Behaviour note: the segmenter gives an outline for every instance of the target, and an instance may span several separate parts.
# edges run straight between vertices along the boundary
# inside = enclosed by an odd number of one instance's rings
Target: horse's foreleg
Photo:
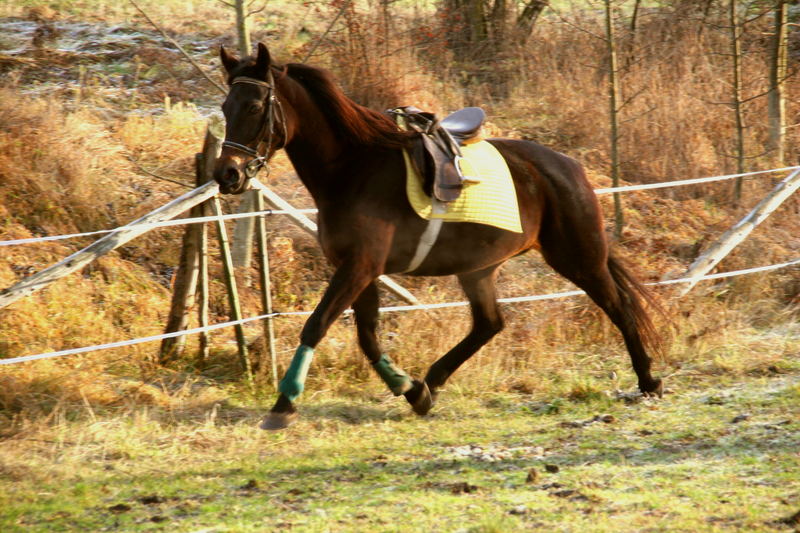
[[[415,410],[430,410],[430,393],[424,383],[417,380],[412,380],[405,371],[396,366],[386,354],[382,353],[376,334],[379,313],[378,312],[379,301],[377,285],[372,282],[359,296],[353,304],[353,308],[360,347],[378,374],[396,396],[403,394]]]
[[[261,424],[261,429],[281,429],[292,423],[296,417],[296,410],[293,403],[304,390],[304,385],[315,347],[320,342],[331,325],[355,300],[358,295],[377,277],[378,273],[365,261],[351,260],[346,262],[337,269],[322,299],[306,322],[301,334],[301,343],[294,356],[291,363],[278,387],[280,394],[274,406]]]
[[[473,320],[472,328],[467,336],[446,354],[436,361],[430,368],[424,380],[429,388],[434,399],[437,391],[458,368],[503,329],[504,325],[503,319],[496,300],[495,279],[499,264],[483,270],[459,275],[458,279],[470,303]]]

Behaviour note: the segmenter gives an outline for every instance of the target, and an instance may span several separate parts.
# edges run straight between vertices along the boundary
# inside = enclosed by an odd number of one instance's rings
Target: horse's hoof
[[[640,389],[644,397],[661,398],[663,397],[664,389],[662,379],[657,379],[652,386],[646,388],[640,386]]]
[[[264,430],[278,430],[286,428],[292,424],[297,419],[297,412],[282,413],[276,412],[271,412],[265,416],[259,427]]]
[[[424,381],[414,380],[413,383],[413,388],[404,394],[412,409],[418,416],[426,416],[433,406],[435,402],[428,386]]]

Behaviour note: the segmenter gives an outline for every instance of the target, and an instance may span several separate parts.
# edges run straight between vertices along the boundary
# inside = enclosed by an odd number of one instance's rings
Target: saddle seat
[[[477,136],[486,118],[485,112],[480,107],[466,107],[452,113],[440,121],[440,125],[449,132],[452,137],[462,146],[465,141]]]
[[[462,175],[458,162],[461,157],[460,147],[470,140],[478,137],[482,125],[486,117],[485,113],[481,108],[469,107],[456,111],[440,121],[431,113],[409,106],[388,111],[395,117],[401,127],[419,132],[420,136],[413,144],[409,153],[411,160],[419,175],[423,177],[424,182],[423,186],[426,193],[442,202],[451,202],[459,198],[465,182],[472,181],[470,177]]]

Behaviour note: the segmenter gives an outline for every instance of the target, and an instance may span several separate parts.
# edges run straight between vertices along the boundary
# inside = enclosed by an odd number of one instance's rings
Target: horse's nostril
[[[239,173],[237,169],[230,167],[226,170],[224,177],[225,184],[234,185],[238,183],[239,179]]]

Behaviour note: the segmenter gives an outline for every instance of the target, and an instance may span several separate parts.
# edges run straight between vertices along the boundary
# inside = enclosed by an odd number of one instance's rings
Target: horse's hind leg
[[[602,309],[621,332],[631,359],[634,370],[637,375],[639,388],[643,393],[661,395],[663,391],[662,381],[651,376],[651,360],[644,345],[648,342],[655,342],[656,334],[641,302],[645,289],[629,275],[615,258],[609,255],[601,233],[594,238],[560,239],[548,247],[548,238],[541,239],[542,253],[548,264],[587,293],[594,302]],[[571,242],[569,247],[562,246],[564,242]]]
[[[417,380],[413,380],[401,369],[396,366],[387,355],[382,352],[376,333],[379,314],[378,310],[379,302],[378,290],[374,281],[362,292],[353,304],[354,313],[359,343],[362,350],[378,374],[396,396],[403,394],[412,406],[415,411],[428,411],[431,406],[431,395],[425,383]]]
[[[458,368],[498,333],[503,329],[504,323],[496,299],[495,279],[499,264],[483,270],[458,275],[459,281],[470,303],[473,320],[472,328],[467,336],[446,354],[436,361],[430,368],[424,379],[434,398],[437,391]]]

